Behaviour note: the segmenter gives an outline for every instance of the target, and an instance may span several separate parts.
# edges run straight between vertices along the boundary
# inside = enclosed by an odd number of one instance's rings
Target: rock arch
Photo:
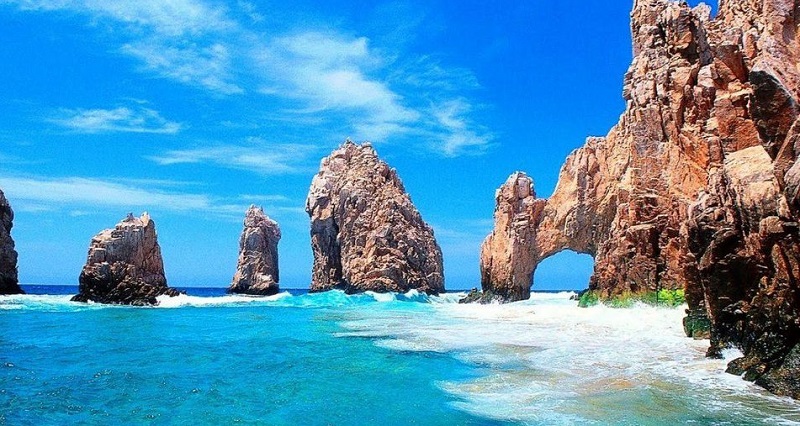
[[[624,79],[625,111],[605,138],[591,138],[565,160],[555,193],[547,200],[537,200],[526,176],[516,172],[498,191],[494,230],[483,244],[481,262],[483,295],[506,301],[528,298],[530,282],[524,279],[547,254],[564,246],[594,254],[596,263],[589,287],[607,297],[620,292],[684,287],[691,315],[705,316],[710,321],[711,357],[730,345],[739,347],[745,356],[729,363],[729,369],[778,394],[800,398],[800,324],[800,181],[800,69],[800,0],[720,0],[718,17],[711,19],[709,6],[690,7],[684,2],[665,0],[635,0],[631,18],[634,59]]]

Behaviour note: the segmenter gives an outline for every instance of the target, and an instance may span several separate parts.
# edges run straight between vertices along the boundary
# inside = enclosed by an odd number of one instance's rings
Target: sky
[[[289,1],[138,0],[134,1],[0,0],[0,186],[17,214],[13,229],[21,284],[76,284],[92,236],[132,213],[149,212],[155,221],[170,286],[228,286],[234,273],[244,212],[250,204],[261,205],[282,227],[279,249],[282,288],[307,288],[312,260],[305,197],[320,160],[347,139],[372,142],[381,157],[397,170],[422,217],[433,226],[444,256],[447,289],[479,287],[479,248],[491,228],[495,189],[514,171],[523,170],[533,177],[538,197],[550,196],[565,157],[589,136],[604,136],[623,112],[622,78],[631,60],[629,17],[632,1],[590,2],[583,0],[535,1]],[[564,252],[542,263],[537,271],[534,289],[585,289],[592,267],[592,258]]]

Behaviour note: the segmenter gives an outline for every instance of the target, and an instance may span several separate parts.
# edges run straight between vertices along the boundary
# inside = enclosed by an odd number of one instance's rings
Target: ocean
[[[457,305],[461,293],[431,297],[416,293],[347,295],[337,291],[314,294],[295,289],[265,298],[226,295],[223,289],[186,289],[189,295],[163,299],[159,307],[145,308],[70,303],[76,287],[26,287],[30,295],[0,296],[0,424],[17,425],[110,424],[153,424],[386,425],[605,424],[655,425],[672,424],[800,424],[800,403],[773,395],[724,371],[726,361],[705,359],[706,342],[685,338],[680,324],[684,309],[641,306],[623,310],[606,307],[578,308],[568,293],[533,293],[531,300],[505,305]],[[729,359],[738,355],[733,350],[725,354]]]

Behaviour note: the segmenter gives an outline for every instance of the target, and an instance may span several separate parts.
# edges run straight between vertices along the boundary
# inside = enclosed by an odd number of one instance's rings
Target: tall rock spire
[[[441,249],[435,239],[432,228],[425,223],[407,193],[395,170],[380,160],[370,144],[357,145],[349,140],[322,161],[319,172],[313,179],[306,203],[306,210],[311,219],[311,240],[314,257],[311,291],[322,291],[338,288],[350,293],[367,291],[388,292],[405,292],[413,289],[432,294],[444,292],[444,281]]]

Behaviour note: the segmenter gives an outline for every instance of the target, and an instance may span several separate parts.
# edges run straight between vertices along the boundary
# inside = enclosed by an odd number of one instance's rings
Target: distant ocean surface
[[[235,424],[308,425],[415,424],[419,425],[568,424],[765,424],[800,424],[800,403],[776,396],[723,371],[727,361],[705,359],[706,342],[686,339],[681,328],[682,309],[652,308],[613,309],[601,306],[581,310],[569,298],[571,292],[535,293],[529,301],[505,305],[457,305],[462,293],[431,297],[416,293],[347,295],[338,291],[310,295],[304,290],[291,290],[266,298],[225,295],[225,289],[189,288],[186,296],[162,299],[160,307],[142,308],[72,303],[69,299],[77,287],[23,286],[29,295],[0,296],[0,425],[127,424]]]

